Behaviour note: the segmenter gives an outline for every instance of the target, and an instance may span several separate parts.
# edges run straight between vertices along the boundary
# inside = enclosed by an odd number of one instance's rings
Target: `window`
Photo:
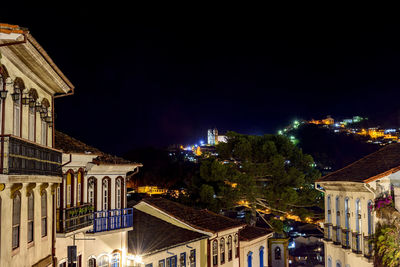
[[[218,264],[218,243],[215,239],[212,244],[212,252],[213,262],[213,266],[217,266]]]
[[[67,187],[67,205],[69,205],[70,207],[71,203],[71,192],[72,194],[71,189],[71,184],[68,184]]]
[[[232,259],[232,236],[230,235],[229,234],[227,243],[228,249],[228,261],[231,261]]]
[[[332,260],[330,256],[328,258],[328,267],[332,267]]]
[[[275,260],[281,260],[281,249],[280,247],[276,247],[274,251],[274,256]]]
[[[220,240],[220,256],[221,264],[224,264],[225,262],[225,240],[226,239],[222,238]]]
[[[101,256],[98,262],[98,265],[96,266],[101,267],[109,267],[109,257],[106,255],[102,255],[104,256]]]
[[[20,110],[21,108],[21,96],[19,93],[19,97],[18,100],[14,101],[14,113],[13,128],[13,132],[15,136],[20,136],[21,130],[20,132],[21,120],[20,122],[21,116]]]
[[[165,267],[165,260],[160,260],[158,264],[158,267]]]
[[[21,196],[20,192],[15,192],[15,195],[13,199],[13,208],[12,227],[12,249],[15,249],[19,247],[20,231],[20,221],[21,201]]]
[[[335,202],[336,216],[336,226],[340,227],[341,223],[340,218],[340,200],[339,196],[337,196],[335,201],[336,203]]]
[[[41,144],[45,146],[47,145],[47,131],[48,129],[47,122],[43,120],[41,122]]]
[[[29,115],[28,119],[29,123],[28,132],[28,137],[30,141],[34,141],[35,139],[35,117],[36,119],[35,109],[34,107],[30,107],[29,110]]]
[[[112,256],[111,263],[111,267],[119,267],[120,265],[120,253],[113,253]]]
[[[97,192],[96,194],[97,186],[97,179],[94,177],[90,177],[88,180],[88,182],[87,187],[88,185],[87,192],[87,197],[88,203],[91,203],[94,207],[96,212],[97,210],[97,204],[96,206],[97,200]]]
[[[252,267],[252,254],[254,254],[250,251],[247,255],[247,259],[248,267]]]
[[[60,191],[60,186],[58,186],[57,189],[57,208],[60,208],[60,198],[61,200]]]
[[[80,204],[81,194],[81,183],[78,182],[77,189],[77,204]]]
[[[177,256],[173,256],[166,259],[166,267],[177,267],[177,262],[176,264],[177,258]]]
[[[153,266],[151,262],[150,264],[146,264],[145,267],[152,267]]]
[[[331,198],[329,195],[327,198],[327,209],[328,217],[327,215],[328,219],[328,223],[331,223],[332,222],[331,215]]]
[[[235,234],[234,238],[235,248],[235,258],[239,257],[239,245],[238,234]]]
[[[41,235],[42,237],[47,236],[47,193],[45,190],[42,192],[41,199]]]
[[[103,179],[102,188],[103,206],[103,211],[107,211],[109,208],[109,204],[108,206],[109,200],[109,182],[107,178],[105,178]]]
[[[372,211],[373,213],[373,207],[372,202],[373,201],[369,200],[367,205],[368,211],[367,210],[368,218],[368,234],[369,236],[373,234],[373,216]]]
[[[96,259],[94,258],[90,258],[88,261],[88,267],[96,267]]]
[[[83,185],[84,183],[84,173],[82,169],[81,168],[78,172],[77,177],[77,181],[78,185],[77,186],[77,203],[80,205],[82,205],[84,201],[83,197],[84,191]]]
[[[356,232],[359,233],[360,233],[362,228],[361,225],[362,220],[361,219],[361,203],[359,199],[357,199],[356,202],[356,212],[355,210],[356,217],[355,215],[356,219]]]
[[[122,191],[121,186],[121,178],[117,178],[116,183],[116,209],[120,209],[122,208],[121,203],[121,189]]]
[[[339,261],[336,262],[336,267],[341,267],[341,262]]]
[[[28,208],[27,225],[28,231],[27,242],[29,243],[33,241],[34,237],[34,195],[32,191],[30,191],[30,192],[27,199],[28,201]]]
[[[180,267],[185,267],[186,265],[186,253],[184,252],[185,253],[181,253],[180,256],[180,261],[179,259],[180,263]]]
[[[264,267],[264,248],[262,245],[259,250],[259,259],[260,267]]]
[[[345,215],[344,213],[345,219],[345,228],[349,230],[350,229],[349,224],[350,213],[349,210],[349,200],[347,197],[345,200]]]
[[[196,267],[196,251],[197,250],[193,249],[190,252],[190,256],[189,258],[190,262],[190,266],[188,267]]]

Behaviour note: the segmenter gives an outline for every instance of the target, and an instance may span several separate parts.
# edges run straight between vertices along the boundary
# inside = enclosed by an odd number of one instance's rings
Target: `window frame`
[[[35,192],[31,191],[28,193],[27,200],[27,242],[28,244],[34,241],[34,199],[34,193]],[[30,205],[32,205],[32,209],[30,214],[30,212]],[[30,199],[33,202],[31,203],[30,204]]]
[[[48,232],[48,221],[47,219],[48,215],[48,210],[47,212],[48,207],[47,192],[44,188],[41,193],[41,236],[42,238],[47,236]]]
[[[12,250],[15,250],[19,248],[20,246],[20,236],[21,212],[21,194],[19,191],[15,191],[13,196],[13,200],[12,207],[13,205],[12,216]],[[19,206],[17,210],[15,206],[16,204],[16,199],[20,199],[18,204]],[[15,229],[17,234],[17,238],[15,241],[14,229]],[[18,217],[18,220],[14,220],[15,217]],[[18,213],[18,215],[15,215],[16,210]]]
[[[218,266],[218,242],[217,240],[213,240],[212,245],[212,266]]]

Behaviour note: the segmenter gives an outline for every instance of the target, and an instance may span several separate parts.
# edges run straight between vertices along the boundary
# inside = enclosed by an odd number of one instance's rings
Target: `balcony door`
[[[88,186],[87,191],[88,197],[87,195],[88,203],[90,203],[94,206],[94,210],[97,211],[97,179],[94,177],[90,177],[88,180]]]

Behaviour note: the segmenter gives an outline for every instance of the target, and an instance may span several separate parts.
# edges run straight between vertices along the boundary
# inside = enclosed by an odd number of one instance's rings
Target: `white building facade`
[[[54,113],[54,98],[65,95],[72,94],[74,87],[61,72],[43,49],[30,34],[28,30],[15,25],[0,24],[0,125],[1,137],[0,148],[1,152],[0,167],[0,266],[49,266],[54,264],[55,229],[54,224],[54,197],[55,189],[61,181],[62,173],[61,168],[62,152],[54,148],[54,125],[53,121]]]

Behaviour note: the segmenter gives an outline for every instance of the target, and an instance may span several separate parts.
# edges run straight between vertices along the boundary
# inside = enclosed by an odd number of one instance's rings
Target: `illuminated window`
[[[109,267],[109,257],[106,255],[102,255],[104,256],[101,256],[98,262],[98,265],[96,266],[101,267]]]
[[[112,253],[111,266],[112,267],[120,267],[120,253],[114,253],[113,255]]]

